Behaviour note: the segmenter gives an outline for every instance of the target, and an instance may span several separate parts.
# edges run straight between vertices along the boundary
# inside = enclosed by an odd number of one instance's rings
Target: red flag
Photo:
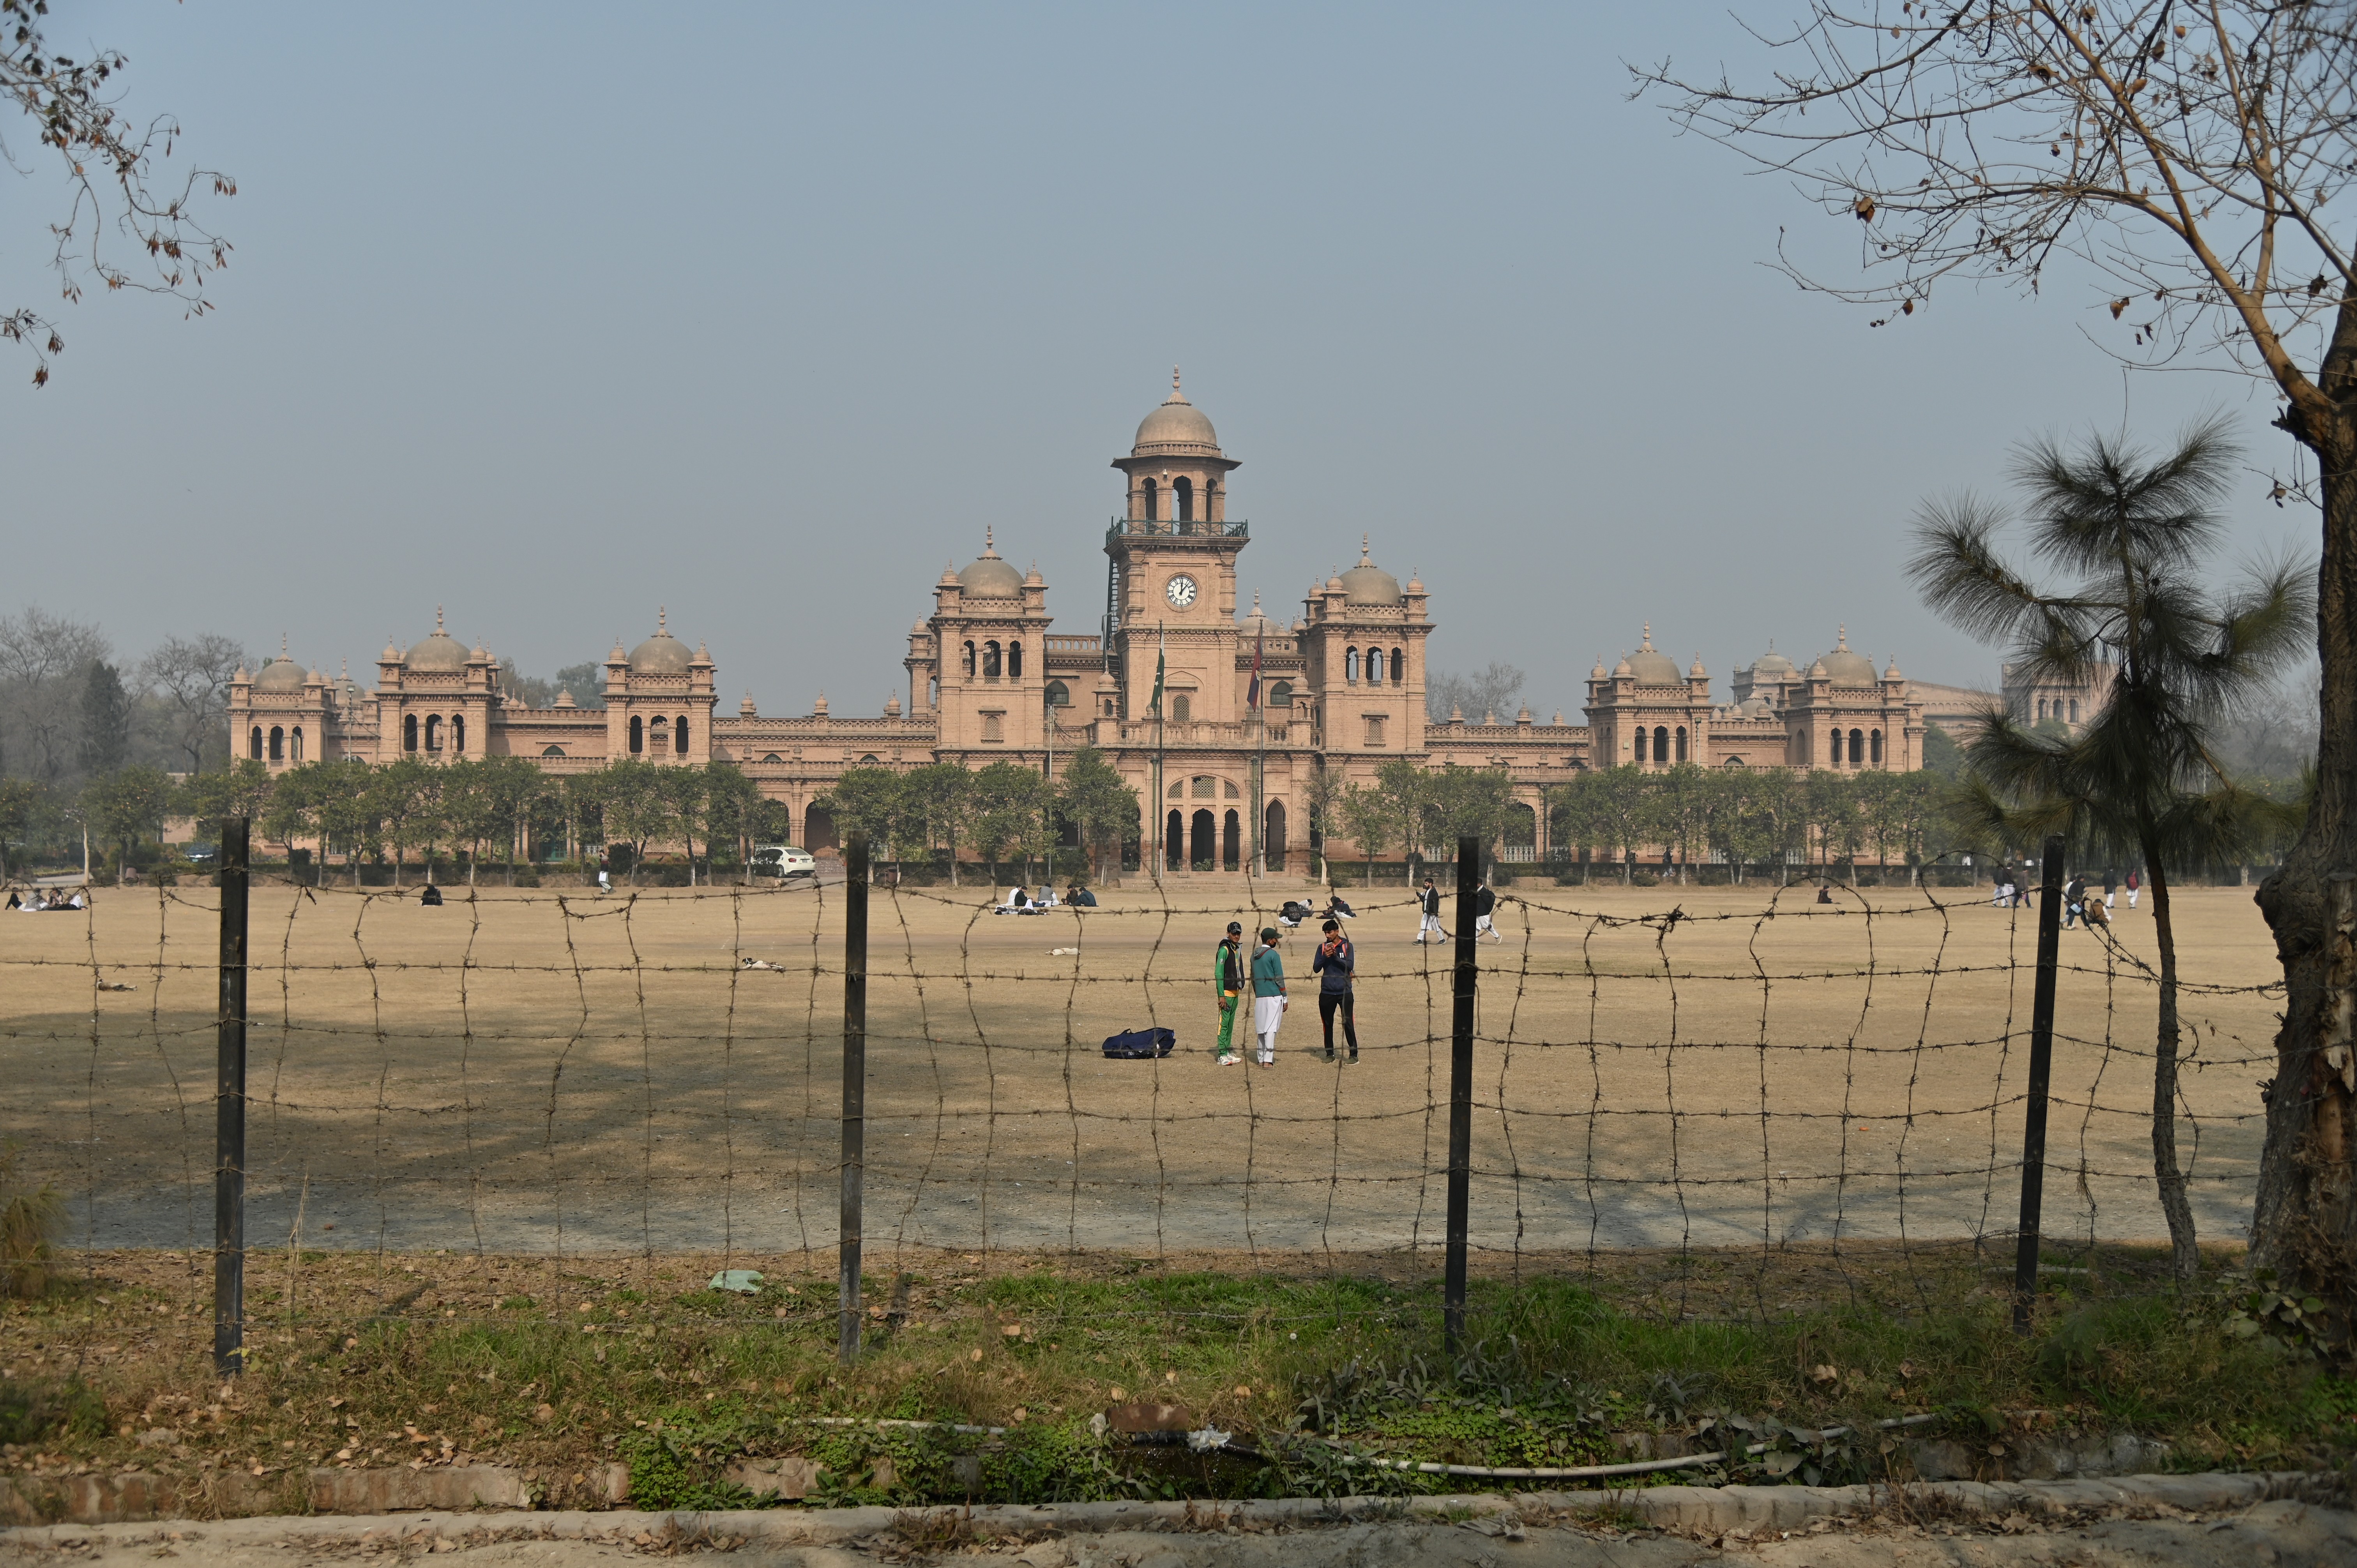
[[[1256,631],[1254,656],[1252,670],[1252,677],[1248,687],[1247,699],[1247,708],[1258,708],[1260,702],[1260,673],[1262,665],[1264,633]]]

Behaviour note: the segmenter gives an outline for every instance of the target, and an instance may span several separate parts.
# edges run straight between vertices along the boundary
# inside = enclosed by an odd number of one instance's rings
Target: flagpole
[[[1257,729],[1257,750],[1254,763],[1253,801],[1253,847],[1251,875],[1265,879],[1267,869],[1265,857],[1265,717],[1261,683],[1265,631],[1256,626],[1254,666],[1247,697]],[[1255,596],[1255,613],[1259,608]]]
[[[1164,796],[1164,778],[1166,737],[1164,724],[1164,688],[1167,662],[1167,628],[1164,623],[1157,619],[1157,669],[1153,698],[1157,731],[1157,749],[1155,773],[1157,842],[1157,851],[1154,876],[1156,886],[1160,887],[1167,867],[1168,846],[1164,840],[1167,823]]]

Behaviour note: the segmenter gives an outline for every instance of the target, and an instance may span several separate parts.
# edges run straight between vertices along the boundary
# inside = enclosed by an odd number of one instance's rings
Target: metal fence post
[[[1461,1352],[1465,1326],[1468,1270],[1470,1140],[1476,981],[1475,908],[1479,886],[1481,848],[1479,837],[1468,834],[1458,839],[1456,950],[1454,966],[1447,1208],[1447,1249],[1445,1276],[1445,1343],[1451,1362]]]
[[[845,850],[845,913],[839,1242],[839,1359],[847,1365],[858,1355],[861,1340],[861,1267],[864,1174],[864,1101],[866,1073],[866,1009],[869,845],[866,832],[854,831]]]
[[[243,1193],[246,1161],[246,1028],[249,882],[249,819],[227,818],[221,824],[217,1056],[214,1311],[214,1356],[218,1371],[226,1378],[243,1371]]]
[[[2044,840],[2032,1019],[2029,1073],[2025,1116],[2013,1315],[2015,1332],[2025,1335],[2030,1331],[2040,1244],[2040,1218],[2061,913],[2064,841],[2058,833]]]

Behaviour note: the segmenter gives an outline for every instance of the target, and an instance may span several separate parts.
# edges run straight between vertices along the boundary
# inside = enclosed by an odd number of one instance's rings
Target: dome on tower
[[[259,691],[299,691],[306,683],[306,672],[283,650],[281,655],[265,665],[253,682],[254,688]]]
[[[631,650],[628,657],[630,673],[645,675],[681,675],[688,672],[692,656],[684,645],[667,632],[667,610],[659,608],[658,632]]]
[[[1367,537],[1362,535],[1362,550],[1360,563],[1339,578],[1345,594],[1345,604],[1358,606],[1397,606],[1404,600],[1398,579],[1372,564]]]
[[[1643,628],[1641,649],[1625,660],[1631,672],[1640,683],[1653,686],[1679,685],[1684,682],[1673,659],[1654,649],[1650,638],[1650,623],[1646,623]]]
[[[990,531],[986,530],[985,547],[983,555],[956,575],[963,593],[970,596],[1000,598],[1019,596],[1025,580],[1012,565],[997,555]]]
[[[1822,656],[1815,663],[1835,683],[1852,685],[1876,684],[1878,678],[1869,658],[1847,649],[1845,626],[1837,631],[1837,649]]]
[[[1248,639],[1257,636],[1286,636],[1288,629],[1285,624],[1267,617],[1262,609],[1259,594],[1255,590],[1250,613],[1238,618],[1238,630],[1241,637]]]
[[[1174,368],[1172,391],[1168,399],[1147,414],[1137,429],[1131,456],[1222,456],[1212,423],[1186,399],[1179,388],[1178,371]]]
[[[1770,650],[1757,660],[1751,667],[1751,676],[1754,682],[1776,681],[1781,682],[1794,679],[1798,674],[1797,669],[1790,659],[1774,650],[1772,641]]]
[[[404,659],[406,668],[413,672],[461,672],[468,664],[468,650],[456,639],[448,636],[444,628],[442,612],[437,606],[436,628],[433,634],[409,649]]]

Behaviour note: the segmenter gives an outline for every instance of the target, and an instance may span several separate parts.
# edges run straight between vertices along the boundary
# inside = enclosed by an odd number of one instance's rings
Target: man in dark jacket
[[[1246,974],[1241,946],[1243,928],[1240,922],[1231,921],[1220,944],[1215,948],[1214,961],[1215,989],[1221,1014],[1216,1049],[1216,1065],[1232,1065],[1237,1060],[1232,1049],[1232,1030]]]
[[[1449,933],[1442,927],[1440,918],[1441,897],[1433,877],[1426,875],[1419,899],[1421,912],[1419,928],[1415,940],[1420,945],[1435,933],[1443,940],[1450,940]]]
[[[1490,940],[1502,943],[1503,938],[1495,929],[1492,918],[1497,900],[1495,892],[1482,880],[1477,886],[1474,907],[1476,915],[1475,929],[1476,940],[1486,935]]]
[[[1330,1063],[1335,1058],[1333,1034],[1336,1011],[1340,1011],[1348,1049],[1347,1064],[1355,1064],[1359,1059],[1359,1047],[1355,1033],[1353,981],[1355,967],[1355,947],[1341,934],[1338,919],[1329,918],[1323,922],[1323,940],[1312,960],[1312,970],[1320,979],[1318,1004],[1324,1037],[1324,1058]]]

